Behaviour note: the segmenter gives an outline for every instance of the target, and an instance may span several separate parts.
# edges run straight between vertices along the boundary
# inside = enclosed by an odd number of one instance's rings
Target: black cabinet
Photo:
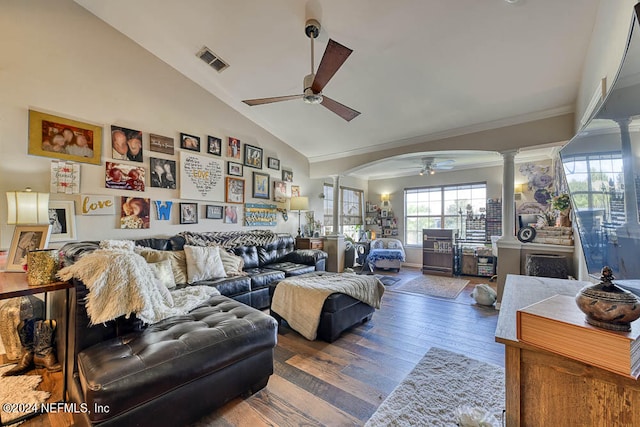
[[[422,272],[426,274],[431,274],[449,276],[453,276],[454,268],[454,246],[455,230],[449,229],[423,229],[423,261]]]

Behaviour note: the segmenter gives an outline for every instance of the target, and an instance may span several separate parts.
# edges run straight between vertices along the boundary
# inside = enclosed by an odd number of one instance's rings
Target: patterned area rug
[[[401,280],[401,278],[394,276],[389,276],[376,274],[375,276],[386,286],[391,286],[395,284],[399,281]]]
[[[6,423],[26,414],[28,412],[19,412],[18,409],[19,404],[25,404],[29,407],[33,407],[37,404],[44,403],[50,396],[50,392],[35,390],[42,380],[41,375],[24,375],[3,377],[2,374],[16,365],[14,364],[0,366],[0,403],[3,404],[1,415],[2,423]],[[13,404],[11,408],[5,406],[6,403]],[[11,409],[6,412],[5,409]]]
[[[450,299],[455,299],[469,282],[468,280],[458,279],[450,277],[446,277],[427,275],[423,275],[408,282],[392,288],[391,290],[396,291],[409,293],[420,294],[436,297]]]
[[[500,426],[505,402],[504,370],[500,367],[468,358],[462,355],[438,348],[431,348],[413,370],[392,392],[379,407],[364,427],[399,426],[456,426],[459,419],[456,411],[465,406],[469,408],[479,408],[479,412],[486,415],[491,424],[464,424],[469,425]]]

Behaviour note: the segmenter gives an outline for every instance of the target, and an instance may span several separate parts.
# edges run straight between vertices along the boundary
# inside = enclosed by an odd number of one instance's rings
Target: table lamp
[[[8,216],[7,223],[12,225],[15,224],[49,224],[49,214],[48,210],[49,200],[49,194],[34,192],[31,188],[27,187],[24,191],[14,191],[6,192],[8,212]]]
[[[301,211],[305,211],[309,209],[309,204],[308,197],[291,197],[290,204],[290,210],[294,211],[298,210],[298,232],[297,237],[301,237],[301,233],[300,220]]]

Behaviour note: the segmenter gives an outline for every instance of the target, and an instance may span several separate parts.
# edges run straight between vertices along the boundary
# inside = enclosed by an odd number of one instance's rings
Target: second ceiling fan
[[[322,90],[353,51],[330,38],[316,73],[314,73],[314,39],[318,37],[320,30],[320,24],[316,19],[311,19],[306,22],[305,28],[305,32],[311,41],[311,73],[304,78],[303,89],[303,94],[245,100],[241,101],[246,104],[252,106],[297,99],[303,99],[305,103],[314,104],[320,104],[345,120],[349,122],[361,113],[336,101],[322,94]]]

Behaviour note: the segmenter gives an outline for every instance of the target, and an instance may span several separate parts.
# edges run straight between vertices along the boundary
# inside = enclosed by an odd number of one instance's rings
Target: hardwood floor
[[[354,328],[332,344],[319,341],[308,341],[284,325],[280,327],[275,355],[275,372],[266,388],[247,399],[237,398],[212,414],[213,425],[220,426],[332,426],[363,425],[385,398],[410,371],[431,347],[439,347],[460,353],[476,359],[504,366],[504,347],[493,340],[499,312],[490,307],[477,306],[470,294],[476,283],[489,283],[487,278],[464,276],[471,281],[455,300],[441,299],[392,291],[394,286],[388,287],[383,298],[381,309],[375,313],[371,321]],[[70,426],[69,414],[51,414],[30,420],[23,426]],[[396,286],[422,274],[419,269],[405,267],[398,273],[378,271],[379,274],[399,276],[401,280]],[[61,388],[60,381],[46,375],[42,387],[48,390],[54,380],[58,395]]]

